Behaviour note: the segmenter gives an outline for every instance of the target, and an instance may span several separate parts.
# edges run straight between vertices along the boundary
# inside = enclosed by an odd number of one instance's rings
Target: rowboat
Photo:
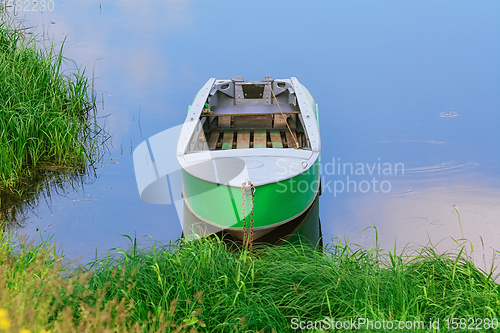
[[[183,232],[185,237],[196,236],[201,237],[223,231],[241,240],[251,237],[254,241],[263,238],[274,231],[282,229],[290,233],[296,232],[306,223],[320,191],[320,140],[318,116],[318,107],[308,90],[294,77],[287,79],[275,79],[266,76],[260,81],[246,81],[240,76],[227,80],[209,79],[199,91],[188,109],[188,114],[180,132],[176,153],[177,160],[182,170],[182,194],[184,207]]]

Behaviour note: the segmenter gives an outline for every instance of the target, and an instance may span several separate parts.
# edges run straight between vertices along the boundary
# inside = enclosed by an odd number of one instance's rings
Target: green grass
[[[107,284],[106,298],[134,301],[132,320],[158,328],[159,323],[149,318],[150,313],[158,317],[165,311],[170,311],[172,301],[176,300],[178,318],[189,318],[198,306],[195,302],[197,293],[204,292],[200,309],[194,316],[208,326],[210,331],[230,332],[236,330],[243,331],[247,329],[283,332],[290,331],[291,319],[296,318],[306,321],[322,320],[325,316],[339,320],[348,320],[352,318],[368,318],[372,320],[400,320],[425,321],[449,318],[498,318],[500,311],[500,286],[494,282],[495,276],[481,272],[462,249],[455,255],[441,255],[427,247],[398,255],[373,249],[354,249],[345,243],[330,244],[324,253],[313,251],[307,246],[289,245],[263,248],[251,257],[229,252],[223,242],[211,240],[202,240],[184,244],[178,249],[150,249],[142,252],[134,248],[116,259],[103,261],[93,273],[90,283],[92,289],[101,290]],[[120,281],[131,281],[133,288],[127,289]]]
[[[4,188],[15,187],[37,167],[43,164],[54,164],[81,168],[89,160],[97,145],[95,119],[93,115],[95,100],[83,70],[77,70],[72,73],[63,72],[63,63],[62,48],[56,51],[53,46],[46,48],[23,28],[16,28],[10,18],[0,15],[0,186]]]
[[[260,247],[253,254],[232,252],[224,242],[216,239],[206,239],[160,247],[156,245],[140,249],[134,240],[129,250],[114,250],[105,258],[72,271],[60,265],[61,259],[50,246],[50,239],[35,248],[25,245],[15,248],[14,242],[4,237],[0,244],[0,307],[6,311],[12,332],[19,332],[23,327],[37,333],[44,329],[54,332],[102,332],[106,329],[110,332],[261,332],[290,332],[293,318],[306,322],[322,320],[327,317],[342,321],[359,318],[390,321],[423,321],[427,328],[412,331],[431,332],[428,327],[429,320],[440,320],[440,332],[455,331],[446,329],[446,318],[464,318],[471,320],[478,318],[498,319],[500,311],[500,287],[493,272],[486,273],[477,268],[462,246],[455,254],[439,254],[430,247],[423,247],[399,254],[373,249],[356,248],[344,243],[330,243],[322,254],[306,246],[288,244],[280,247]]]

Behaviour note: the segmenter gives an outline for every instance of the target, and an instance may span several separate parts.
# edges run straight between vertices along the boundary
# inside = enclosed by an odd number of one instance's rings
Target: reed
[[[46,163],[76,167],[82,167],[90,159],[97,145],[96,134],[101,130],[96,124],[94,112],[95,108],[95,97],[91,91],[85,70],[79,69],[69,72],[63,70],[63,46],[57,51],[53,45],[46,48],[22,27],[16,27],[13,20],[3,17],[0,21],[0,185],[4,188],[13,187],[42,163]]]

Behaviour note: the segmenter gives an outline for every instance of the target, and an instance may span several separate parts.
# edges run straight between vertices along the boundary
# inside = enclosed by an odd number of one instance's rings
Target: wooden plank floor
[[[278,129],[272,129],[274,130],[270,130],[270,135],[273,149],[274,148],[283,148],[283,145],[281,137],[280,130]]]
[[[237,135],[237,149],[242,149],[249,148],[250,146],[250,130],[238,130]]]
[[[208,144],[209,151],[210,150],[215,150],[217,146],[218,141],[220,133],[220,131],[216,130],[215,130],[211,132],[210,138]]]
[[[258,130],[254,130],[254,148],[266,148],[267,135],[266,130],[260,129]]]
[[[223,150],[230,149],[232,149],[233,144],[234,132],[235,131],[229,130],[225,130],[224,133],[222,147]]]
[[[256,148],[296,148],[297,134],[295,130],[290,131],[287,129],[282,130],[276,129],[267,130],[263,129],[259,129],[253,130],[253,146],[251,139],[251,130],[246,129],[242,129],[237,131],[231,130],[227,130],[221,131],[217,130],[213,130],[210,135],[210,139],[206,142],[209,150],[216,150],[220,149],[224,150],[233,149],[247,149],[251,147]],[[282,138],[282,131],[284,135]]]
[[[287,143],[288,148],[296,148],[296,143],[297,138],[295,130],[291,130],[293,131],[291,132],[287,129],[285,132]]]

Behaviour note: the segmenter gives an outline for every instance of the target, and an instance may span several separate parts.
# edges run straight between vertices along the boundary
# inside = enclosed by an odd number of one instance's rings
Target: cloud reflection
[[[458,245],[454,240],[462,239],[461,229],[458,217],[453,205],[458,207],[463,230],[464,238],[472,243],[474,250],[473,256],[478,266],[484,269],[485,265],[483,258],[483,241],[486,260],[486,268],[491,266],[493,250],[500,251],[500,190],[478,182],[465,182],[455,178],[456,184],[442,179],[424,181],[419,184],[415,180],[399,182],[393,189],[390,195],[373,194],[364,196],[354,196],[345,200],[346,210],[351,213],[345,213],[343,219],[352,225],[350,230],[337,226],[330,225],[330,235],[348,232],[351,242],[363,245],[375,246],[375,230],[370,230],[360,233],[365,228],[372,225],[377,227],[380,246],[384,249],[393,249],[396,240],[399,251],[409,244],[418,245],[434,244],[441,252],[458,249]]]

